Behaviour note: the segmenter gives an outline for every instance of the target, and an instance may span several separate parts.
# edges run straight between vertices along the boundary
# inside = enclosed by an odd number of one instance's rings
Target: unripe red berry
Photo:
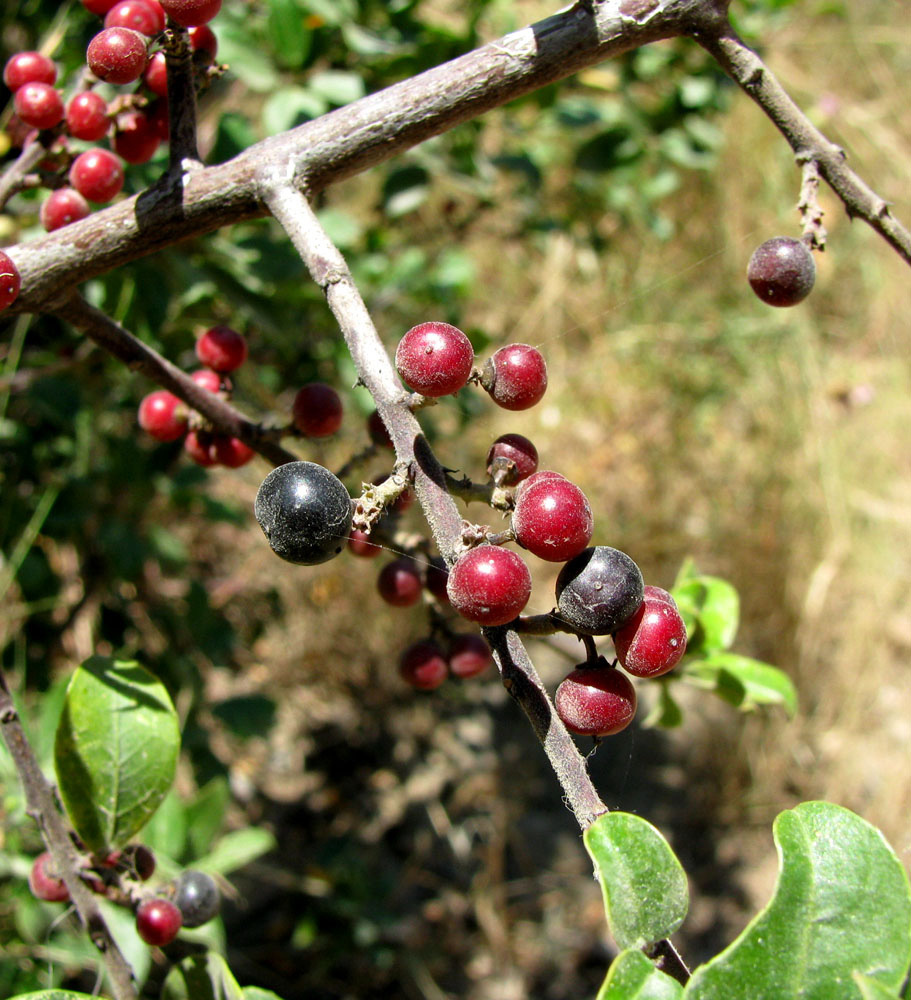
[[[538,453],[533,443],[521,434],[510,433],[500,436],[492,445],[487,456],[487,473],[492,476],[500,469],[500,485],[512,485],[525,479],[536,471],[538,462]]]
[[[447,589],[452,607],[466,619],[488,626],[501,625],[513,620],[526,605],[531,593],[531,578],[527,566],[515,552],[498,546],[484,544],[469,550],[450,569]]]
[[[148,162],[159,147],[161,140],[153,123],[143,111],[130,110],[119,115],[113,140],[113,145],[116,152],[122,159],[131,164],[139,164]]]
[[[41,222],[47,232],[51,232],[73,222],[87,217],[90,212],[90,208],[85,198],[72,188],[66,187],[54,190],[43,203],[39,213]]]
[[[413,560],[405,556],[394,560],[383,567],[377,579],[377,589],[384,601],[396,607],[407,607],[415,604],[421,599],[422,585],[421,577]]]
[[[29,886],[32,893],[36,898],[46,901],[57,902],[64,902],[70,899],[69,891],[63,881],[53,873],[53,860],[49,852],[43,852],[34,860],[29,877]]]
[[[751,256],[747,271],[748,280],[755,294],[769,305],[781,307],[793,306],[802,301],[811,291],[815,282],[816,268],[812,253],[806,243],[796,239],[780,236],[771,239],[760,245]]]
[[[215,59],[218,47],[217,38],[213,31],[206,25],[193,26],[189,30],[189,37],[192,49],[196,52],[204,53],[208,56],[210,61]]]
[[[516,498],[512,526],[518,543],[540,558],[555,562],[564,562],[579,554],[590,542],[593,530],[593,517],[589,503],[584,493],[568,480],[551,478],[540,480],[524,489]]]
[[[205,368],[191,373],[191,377],[196,384],[210,392],[217,393],[221,391],[222,385],[222,378],[217,372],[209,368]]]
[[[408,647],[401,656],[399,666],[400,676],[412,686],[420,690],[432,690],[440,686],[448,677],[448,667],[442,651],[436,642],[429,640],[422,640]]]
[[[450,643],[447,656],[449,668],[452,675],[464,679],[479,675],[489,668],[494,662],[490,648],[481,636],[473,634],[461,634],[455,636]]]
[[[38,129],[50,129],[62,122],[64,115],[64,105],[59,92],[50,84],[39,82],[24,83],[15,93],[14,106],[19,118],[26,124]]]
[[[213,467],[218,461],[214,451],[213,438],[211,432],[190,430],[184,439],[184,449],[193,461],[201,467]]]
[[[166,390],[157,390],[143,398],[140,404],[138,415],[139,424],[144,430],[159,441],[168,442],[173,441],[182,436],[187,430],[187,417],[185,408],[179,398]]]
[[[72,137],[89,141],[97,141],[106,135],[110,126],[110,120],[107,114],[107,103],[101,95],[94,91],[82,91],[71,98],[66,109],[66,127]]]
[[[201,363],[220,373],[227,373],[235,370],[243,364],[247,357],[248,351],[246,340],[240,333],[224,325],[219,325],[211,328],[199,337],[195,346],[196,354]]]
[[[70,169],[69,180],[72,186],[91,202],[104,203],[112,199],[123,188],[124,176],[122,163],[116,155],[104,149],[90,149],[76,157]]]
[[[214,453],[217,463],[230,468],[239,468],[251,461],[255,454],[254,450],[237,438],[221,435],[215,435],[213,445]]]
[[[353,529],[348,539],[348,548],[354,555],[365,558],[373,558],[380,555],[383,551],[382,547],[371,542],[370,537],[367,533],[359,529]]]
[[[104,24],[105,28],[116,27],[125,27],[134,30],[147,37],[152,37],[164,30],[166,21],[164,12],[157,0],[121,0],[105,15]]]
[[[141,76],[148,62],[147,40],[143,35],[133,29],[122,27],[111,27],[104,29],[93,38],[88,47],[86,56],[89,67],[96,77],[114,85],[121,85],[133,82]]]
[[[149,945],[162,947],[174,940],[182,925],[181,913],[177,906],[169,900],[153,896],[142,901],[136,909],[136,930],[141,939]]]
[[[636,691],[628,677],[618,669],[608,666],[602,657],[597,665],[582,665],[573,670],[558,687],[554,700],[557,713],[567,728],[573,733],[601,737],[615,734],[625,728],[633,719],[637,705]]]
[[[547,373],[544,358],[536,348],[525,344],[512,344],[499,349],[486,363],[482,373],[481,384],[499,406],[509,410],[524,410],[536,404],[544,395],[547,385]]]
[[[473,349],[466,335],[456,327],[440,322],[425,322],[409,330],[401,339],[396,350],[395,361],[397,369],[404,382],[414,391],[430,397],[440,397],[458,392],[466,383],[471,372],[474,359]]]
[[[156,52],[150,58],[143,75],[143,81],[146,87],[154,94],[161,97],[167,97],[168,92],[167,81],[167,66],[164,52]]]
[[[12,259],[4,252],[0,250],[0,311],[11,305],[19,295],[20,287],[20,275]]]
[[[335,433],[341,425],[343,417],[343,406],[341,398],[335,389],[323,382],[313,382],[305,385],[298,390],[292,405],[292,415],[294,426],[307,437],[318,438],[330,436]]]
[[[53,61],[41,53],[34,51],[24,51],[15,54],[10,57],[5,65],[3,73],[3,81],[10,91],[14,92],[27,83],[36,82],[52,85],[56,82],[57,70]]]
[[[666,600],[645,597],[642,605],[632,618],[612,636],[619,661],[628,672],[638,677],[651,678],[660,676],[671,670],[685,654],[687,639],[685,624],[678,610]]]
[[[217,15],[221,7],[222,0],[161,0],[161,5],[169,17],[176,23],[184,27],[192,27],[206,24]]]

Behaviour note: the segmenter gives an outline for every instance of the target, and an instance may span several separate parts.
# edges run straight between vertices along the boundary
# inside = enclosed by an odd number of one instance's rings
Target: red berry
[[[305,385],[298,391],[292,405],[292,416],[295,427],[307,437],[316,438],[326,437],[335,433],[341,425],[343,417],[343,406],[341,398],[335,389],[323,382],[313,382]]]
[[[484,544],[469,550],[450,569],[447,589],[451,603],[457,612],[467,619],[488,626],[501,625],[513,620],[526,605],[531,593],[531,576],[523,560],[513,551],[497,546]]]
[[[138,79],[142,74],[148,61],[147,40],[142,34],[129,28],[121,27],[110,27],[103,30],[93,38],[88,47],[86,56],[89,67],[96,77],[109,83],[119,85],[130,83]]]
[[[179,398],[166,390],[158,390],[144,397],[140,404],[138,415],[139,424],[148,433],[159,441],[168,442],[173,441],[182,436],[187,430],[187,417],[185,407]]]
[[[401,339],[396,350],[395,361],[398,372],[409,388],[426,396],[439,397],[457,392],[465,385],[471,372],[474,359],[473,349],[466,335],[456,327],[440,322],[425,322],[409,330]]]
[[[558,687],[555,696],[555,707],[558,715],[568,729],[576,734],[600,737],[614,734],[625,728],[632,720],[635,714],[637,703],[636,691],[631,682],[620,670],[609,666],[601,657],[597,666],[583,665],[573,670]]]
[[[663,600],[646,597],[640,609],[613,636],[617,657],[626,670],[635,676],[651,678],[660,676],[672,669],[682,658],[686,650],[687,635],[684,622],[676,607]]]
[[[515,495],[517,501],[523,492],[541,481],[550,480],[568,481],[564,475],[552,470],[541,470],[532,474],[518,484]]]
[[[51,232],[74,221],[78,221],[88,216],[90,208],[85,198],[72,188],[64,187],[53,191],[40,207],[40,220],[46,231]]]
[[[359,529],[353,529],[350,533],[348,540],[348,548],[354,555],[365,558],[374,558],[382,553],[383,548],[369,541],[369,535],[365,532]]]
[[[204,431],[189,431],[184,440],[184,449],[195,463],[203,467],[210,467],[216,465],[218,460],[214,452],[213,442],[211,433]]]
[[[447,658],[450,671],[454,676],[464,679],[476,676],[488,669],[494,662],[489,646],[481,636],[473,634],[462,634],[454,637],[449,647]]]
[[[803,241],[787,237],[775,237],[760,245],[751,256],[747,271],[748,280],[756,295],[769,305],[781,307],[793,306],[802,301],[811,291],[815,282],[816,268],[812,253]]]
[[[49,852],[44,852],[37,857],[33,863],[29,878],[29,886],[32,893],[38,899],[55,902],[64,902],[70,899],[69,892],[64,882],[53,873],[53,861]]]
[[[141,939],[147,944],[162,947],[174,940],[182,925],[181,913],[177,906],[169,900],[153,896],[142,901],[136,909],[136,929]]]
[[[113,145],[116,152],[125,161],[132,164],[139,164],[147,162],[152,158],[161,141],[154,124],[145,112],[130,110],[119,115],[113,140]]]
[[[164,12],[157,0],[120,0],[106,15],[104,21],[105,28],[118,27],[130,28],[148,37],[154,36],[164,30],[166,21]]]
[[[518,543],[540,558],[555,562],[565,562],[584,550],[591,539],[593,528],[593,518],[589,503],[583,492],[568,480],[552,478],[540,480],[522,490],[516,499],[512,525]]]
[[[206,25],[193,26],[189,30],[189,37],[192,49],[195,51],[206,53],[210,60],[214,60],[216,56],[218,46],[217,39],[213,31]]]
[[[64,106],[59,92],[50,84],[39,82],[24,83],[15,93],[14,102],[16,113],[24,123],[38,129],[50,129],[62,122],[64,115]]]
[[[643,589],[643,600],[650,600],[662,601],[669,604],[674,608],[677,608],[677,604],[674,598],[668,591],[656,586],[650,585],[646,585]]]
[[[396,607],[405,607],[414,605],[420,600],[422,589],[422,580],[413,559],[402,557],[391,562],[384,566],[377,579],[377,586],[380,596],[388,603]]]
[[[167,83],[167,65],[165,56],[163,52],[156,52],[150,58],[143,76],[143,82],[150,91],[160,97],[167,97],[168,92]]]
[[[4,252],[0,250],[0,311],[11,305],[19,295],[20,287],[20,275],[12,259]]]
[[[28,83],[39,82],[51,85],[55,83],[57,76],[56,66],[51,59],[41,53],[34,51],[22,51],[11,56],[5,65],[3,73],[3,83],[13,92]]]
[[[102,203],[109,201],[123,188],[124,176],[122,163],[116,155],[104,149],[92,149],[78,155],[70,168],[69,177],[71,185],[91,202]]]
[[[221,0],[161,0],[161,5],[167,14],[175,23],[184,27],[193,27],[205,24],[214,18],[218,13],[221,7]]]
[[[448,673],[447,663],[439,646],[433,640],[422,640],[408,647],[402,654],[399,665],[399,672],[403,679],[412,686],[420,690],[431,690],[437,688],[446,680]]]
[[[83,6],[90,12],[102,17],[106,15],[111,8],[115,6],[118,0],[82,0]]]
[[[91,141],[96,141],[104,137],[109,129],[110,123],[107,113],[107,103],[101,95],[93,91],[82,91],[72,97],[66,109],[66,126],[70,134],[75,138]]]
[[[509,410],[524,410],[536,404],[543,396],[547,386],[547,373],[544,358],[536,348],[525,344],[512,344],[500,349],[489,359],[484,367],[481,383],[498,405]]]
[[[197,340],[195,350],[199,361],[217,372],[226,373],[236,370],[246,360],[248,351],[246,340],[240,333],[226,326],[220,325],[209,329]]]
[[[255,451],[239,439],[221,435],[215,435],[212,448],[217,463],[230,468],[238,468],[248,463],[255,456]]]
[[[449,604],[449,598],[447,590],[449,571],[444,559],[439,556],[432,556],[428,562],[425,574],[425,585],[428,591],[444,606]]]
[[[487,456],[487,472],[492,477],[498,469],[501,469],[502,485],[511,485],[525,479],[536,471],[538,462],[538,453],[533,443],[521,434],[511,433],[500,436],[492,445]]]
[[[368,417],[366,422],[368,433],[372,442],[376,445],[384,447],[393,448],[394,444],[378,412],[374,409]]]
[[[221,390],[222,384],[222,380],[219,374],[211,369],[199,369],[191,374],[191,378],[200,386],[210,392],[217,393]]]

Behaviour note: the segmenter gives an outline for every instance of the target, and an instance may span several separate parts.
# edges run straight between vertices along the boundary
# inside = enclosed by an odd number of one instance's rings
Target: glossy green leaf
[[[171,969],[166,978],[162,988],[161,1000],[244,1000],[244,994],[223,957],[213,952],[207,952],[203,954],[189,956]]]
[[[155,676],[135,662],[95,656],[78,668],[70,681],[56,737],[54,752],[58,786],[74,829],[90,849],[98,851],[125,844],[153,815],[173,782],[180,745],[179,721],[166,689]]]
[[[282,998],[272,991],[253,986],[249,986],[242,989],[243,1000],[282,1000]]]
[[[710,962],[696,970],[685,991],[686,1000],[755,1000],[764,996],[776,1000],[856,1000],[862,996],[855,974],[866,975],[888,989],[899,988],[911,959],[911,887],[902,864],[876,828],[844,808],[825,802],[807,802],[777,816],[773,830],[781,868],[772,900],[732,945]]]
[[[675,584],[671,592],[685,620],[688,634],[688,649],[691,653],[720,651],[728,649],[734,641],[739,623],[739,597],[735,588],[728,582],[718,577],[699,575]]]
[[[312,34],[306,27],[306,11],[294,0],[270,0],[268,7],[268,35],[275,52],[276,59],[280,66],[290,69],[298,69],[303,66],[311,50]]]
[[[888,988],[877,980],[869,977],[860,973],[855,973],[854,978],[860,991],[861,1000],[901,1000],[901,993],[897,990]]]
[[[584,838],[587,849],[595,863],[602,888],[607,919],[611,933],[621,948],[638,948],[669,936],[680,926],[688,909],[688,891],[686,877],[669,844],[657,829],[641,817],[624,812],[613,812],[600,817],[585,831]]]
[[[205,853],[210,847],[215,836],[222,827],[227,806],[230,799],[230,792],[227,780],[220,776],[209,781],[197,794],[193,801],[185,807],[185,812],[188,836],[193,857],[197,858]]]
[[[310,90],[315,94],[332,104],[341,106],[352,102],[364,96],[365,88],[363,79],[356,73],[339,70],[327,70],[312,75],[308,82]]]
[[[630,949],[622,952],[615,958],[597,995],[596,1000],[675,1000],[683,995],[683,987],[674,979],[657,969],[653,963],[638,949]]]
[[[732,653],[716,653],[704,659],[695,659],[686,662],[681,672],[682,676],[701,686],[713,690],[726,700],[744,710],[751,710],[760,705],[781,705],[792,716],[797,712],[797,693],[793,683],[785,672],[766,663]]]
[[[52,989],[48,990],[43,990],[26,994],[18,994],[9,1000],[97,1000],[97,998],[87,994],[58,989]]]

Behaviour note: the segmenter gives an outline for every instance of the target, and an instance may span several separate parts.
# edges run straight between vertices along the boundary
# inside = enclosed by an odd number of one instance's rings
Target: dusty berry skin
[[[133,29],[122,27],[111,27],[104,29],[95,36],[89,44],[86,57],[90,70],[101,80],[116,85],[128,84],[140,78],[146,67],[148,59],[147,40],[143,35]]]
[[[11,56],[5,65],[3,73],[3,81],[10,91],[14,92],[24,85],[31,82],[39,82],[52,85],[56,82],[57,72],[55,64],[47,56],[35,51],[22,51]]]
[[[4,252],[0,250],[0,310],[7,308],[18,296],[20,289],[20,275],[12,259]]]
[[[333,558],[343,550],[350,532],[352,514],[350,497],[343,484],[329,471],[313,462],[290,462],[272,470],[260,486],[254,504],[254,513],[274,552],[286,561],[307,565],[315,565]]]
[[[466,383],[471,372],[474,360],[474,351],[466,335],[456,327],[440,322],[425,322],[410,329],[401,339],[396,350],[395,361],[397,370],[405,383],[414,391],[429,397],[440,397],[458,392]]]
[[[402,654],[399,664],[399,675],[411,686],[420,690],[433,690],[443,684],[448,675],[448,666],[441,648],[433,640],[422,640],[408,647]]]
[[[60,93],[50,84],[39,82],[30,82],[16,90],[14,98],[15,111],[24,123],[38,129],[52,129],[63,120],[65,111]]]
[[[602,656],[596,665],[582,665],[574,669],[557,688],[554,701],[557,713],[567,729],[576,734],[597,737],[611,736],[627,727],[635,715],[637,704],[636,691],[631,681],[620,671],[607,665]]]
[[[70,899],[69,892],[62,880],[53,875],[53,861],[49,852],[44,852],[34,860],[29,877],[29,886],[32,893],[36,898],[46,901],[55,902],[64,902]]]
[[[630,673],[637,677],[650,678],[661,676],[671,670],[685,654],[687,639],[685,624],[676,607],[661,599],[645,598],[642,605],[632,618],[613,635],[614,646],[620,663]]]
[[[222,0],[161,0],[161,5],[165,12],[175,23],[184,27],[193,27],[205,24],[212,20],[219,12]]]
[[[676,609],[677,605],[675,600],[671,594],[665,589],[652,585],[646,585],[643,589],[643,600],[662,601],[669,604]]]
[[[70,184],[92,203],[106,203],[122,190],[124,180],[124,173],[121,161],[115,154],[103,149],[92,149],[80,154],[74,160],[69,173]]]
[[[157,390],[144,397],[139,406],[138,421],[143,430],[159,441],[166,442],[175,441],[187,431],[187,417],[185,408],[180,400],[167,390]]]
[[[479,675],[491,667],[494,661],[489,647],[481,636],[473,634],[461,634],[455,636],[450,643],[447,654],[449,669],[452,675],[461,679],[466,679]]]
[[[537,470],[538,456],[536,446],[527,438],[517,433],[508,433],[497,438],[490,448],[487,457],[487,474],[493,476],[502,462],[513,463],[513,467],[507,465],[501,475],[501,485],[513,485],[527,478]],[[493,464],[499,460],[498,465]]]
[[[195,346],[196,355],[200,362],[217,372],[226,373],[233,371],[240,367],[247,358],[248,350],[245,338],[238,332],[227,326],[219,325],[211,328],[199,337]]]
[[[221,896],[216,882],[209,874],[193,869],[186,869],[175,879],[173,901],[180,912],[183,927],[194,928],[209,922],[218,914],[221,904]]]
[[[147,944],[160,947],[167,945],[177,936],[182,924],[181,912],[175,904],[169,900],[153,896],[142,901],[136,909],[136,927],[139,937]]]
[[[312,382],[301,387],[296,394],[292,406],[292,420],[297,430],[306,437],[319,438],[331,436],[339,430],[343,419],[343,406],[341,398],[334,388],[322,382]]]
[[[533,407],[543,396],[547,386],[547,373],[544,358],[536,348],[525,344],[512,344],[499,349],[484,365],[481,382],[496,404],[508,410],[517,411]]]
[[[163,10],[157,0],[121,0],[105,15],[104,24],[105,28],[116,27],[125,27],[139,32],[147,37],[152,37],[164,30],[166,19]]]
[[[72,137],[89,141],[97,141],[106,135],[110,126],[110,120],[107,115],[107,103],[101,95],[93,91],[83,91],[73,96],[66,107],[65,121],[67,129]]]
[[[425,569],[425,586],[438,602],[445,606],[449,605],[449,598],[447,590],[449,571],[444,559],[440,556],[431,556]]]
[[[422,592],[422,580],[417,567],[412,559],[404,557],[392,561],[383,567],[377,578],[377,589],[383,600],[394,607],[405,607],[412,606],[420,600]]]
[[[382,547],[371,542],[370,537],[367,533],[359,529],[353,529],[350,534],[347,542],[349,550],[355,555],[362,558],[374,558],[380,555],[383,551]]]
[[[126,162],[134,165],[148,162],[159,147],[161,140],[153,122],[144,112],[132,110],[124,112],[118,116],[116,129],[113,140],[114,151]]]
[[[527,604],[531,593],[531,578],[527,566],[515,552],[498,546],[484,544],[469,550],[450,569],[447,590],[452,607],[466,619],[487,626],[502,625],[513,620]]]
[[[212,448],[217,463],[229,468],[239,468],[250,462],[255,455],[255,451],[238,438],[220,435],[215,435],[213,439]]]
[[[517,496],[511,522],[518,544],[540,558],[554,562],[564,562],[579,554],[589,544],[593,531],[593,517],[589,503],[584,493],[569,480],[552,478],[540,480],[525,489]]]
[[[753,253],[748,264],[747,275],[750,285],[757,296],[769,305],[780,307],[789,307],[797,304],[807,297],[815,284],[816,268],[812,253],[806,244],[800,240],[779,236],[764,242]]]
[[[563,566],[556,581],[557,619],[579,634],[604,635],[615,632],[625,624],[641,606],[643,599],[643,582],[641,572],[635,562],[625,553],[607,546],[595,546],[584,550]]]

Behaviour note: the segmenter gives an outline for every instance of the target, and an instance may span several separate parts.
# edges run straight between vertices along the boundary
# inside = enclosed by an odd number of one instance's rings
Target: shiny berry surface
[[[63,120],[65,111],[60,93],[50,83],[32,82],[24,85],[15,91],[14,102],[15,111],[24,123],[38,129],[51,129]]]
[[[481,383],[497,405],[509,410],[517,411],[533,407],[543,396],[547,386],[547,373],[545,360],[537,348],[524,344],[512,344],[499,349],[484,365]]]
[[[196,355],[200,362],[217,372],[226,373],[233,371],[240,367],[247,358],[248,350],[246,339],[238,332],[227,326],[219,325],[209,329],[197,339],[195,347]]]
[[[103,149],[92,149],[78,155],[70,168],[69,179],[71,185],[91,202],[98,203],[108,202],[121,191],[124,181],[124,174],[122,162],[115,154]]]
[[[153,437],[160,441],[166,442],[173,441],[182,436],[187,431],[187,417],[184,405],[176,396],[166,390],[157,390],[144,397],[139,406],[138,419],[140,426]]]
[[[517,496],[512,521],[512,526],[519,544],[540,558],[555,562],[566,562],[587,547],[593,532],[593,517],[589,503],[584,493],[569,480],[552,478],[540,480],[525,489]]]
[[[107,115],[107,103],[101,95],[94,91],[83,91],[73,95],[66,108],[65,119],[67,129],[72,137],[90,141],[97,141],[106,135],[110,126],[110,120]]]
[[[676,608],[664,600],[646,597],[640,609],[613,636],[617,656],[622,666],[634,676],[645,678],[658,677],[668,672],[681,660],[686,650],[687,636],[684,621]]]
[[[5,64],[3,72],[3,81],[10,91],[14,92],[27,83],[36,82],[52,85],[56,82],[57,74],[56,66],[51,59],[41,53],[34,51],[22,51],[11,56]]]
[[[167,97],[167,69],[166,60],[163,52],[156,52],[150,58],[143,75],[143,83],[154,94],[161,97]]]
[[[0,250],[0,310],[5,309],[15,301],[20,291],[20,275],[12,259],[4,252]]]
[[[501,436],[494,441],[487,455],[487,471],[490,476],[499,475],[499,484],[504,485],[513,485],[533,474],[538,468],[538,453],[534,444],[521,434],[510,433]]]
[[[625,552],[606,546],[597,546],[585,549],[562,568],[556,582],[557,615],[561,621],[582,634],[603,635],[614,632],[629,620],[643,602],[643,580],[638,566]]]
[[[254,450],[238,438],[216,434],[213,438],[213,452],[217,463],[230,468],[239,468],[250,462],[256,454]]]
[[[494,663],[490,648],[486,642],[481,636],[473,634],[462,634],[454,636],[450,643],[447,653],[447,658],[451,674],[461,679],[467,679],[478,675],[489,669]]]
[[[295,396],[292,406],[292,417],[294,425],[299,432],[308,437],[315,438],[327,437],[337,432],[342,424],[343,414],[343,406],[341,398],[334,388],[322,382],[312,382],[301,387]]]
[[[815,283],[816,268],[812,253],[803,241],[781,236],[771,239],[760,245],[753,253],[748,264],[747,275],[751,287],[757,296],[769,305],[783,307],[796,305],[808,296]]]
[[[557,713],[567,729],[576,734],[600,737],[616,734],[630,724],[635,715],[637,704],[636,691],[631,681],[620,671],[607,665],[601,657],[600,665],[595,666],[583,665],[573,670],[558,687],[555,695],[554,702]]]
[[[90,213],[90,206],[84,197],[72,188],[65,187],[54,190],[47,199],[43,202],[39,213],[41,222],[46,231],[50,232],[69,224],[87,217]]]
[[[217,15],[221,7],[222,0],[161,0],[161,5],[167,14],[175,23],[184,27],[192,27],[206,24]]]
[[[527,604],[531,593],[531,578],[527,566],[515,552],[498,546],[481,545],[466,552],[450,570],[447,589],[452,607],[466,619],[488,626],[501,625],[513,620]]]
[[[382,599],[394,607],[406,607],[414,605],[421,599],[423,582],[419,571],[414,561],[406,556],[394,560],[383,567],[377,578],[377,589]]]
[[[182,925],[181,913],[177,906],[169,900],[153,896],[142,901],[136,909],[136,929],[139,936],[146,944],[162,947],[174,940]]]
[[[116,27],[125,27],[139,32],[147,37],[152,37],[164,30],[166,19],[163,10],[157,0],[121,0],[105,15],[104,24],[105,28]]]
[[[180,912],[183,927],[192,928],[200,926],[217,917],[221,904],[221,896],[216,882],[209,874],[193,869],[186,869],[175,879],[173,901]]]
[[[425,322],[410,329],[401,339],[396,350],[395,361],[397,370],[408,387],[414,391],[430,397],[440,397],[458,392],[466,383],[471,372],[474,359],[474,351],[466,335],[456,327],[440,322]]]
[[[207,368],[191,372],[191,377],[196,384],[210,392],[217,393],[222,389],[222,380],[220,375],[211,369]]]
[[[152,850],[146,846],[141,844],[135,846],[131,852],[131,861],[133,869],[140,880],[147,881],[154,873],[156,866],[156,859]]]
[[[448,677],[448,667],[443,652],[437,643],[431,640],[422,640],[408,647],[402,654],[399,664],[399,674],[411,686],[420,690],[432,690],[439,687]]]
[[[122,27],[110,27],[102,30],[90,42],[85,56],[90,69],[100,80],[116,85],[127,84],[139,79],[145,69],[148,59],[146,37],[133,29]]]
[[[125,162],[132,164],[139,164],[148,162],[157,150],[161,141],[152,121],[144,112],[132,110],[119,114],[113,141],[114,150]]]
[[[37,898],[45,901],[58,902],[68,901],[70,897],[69,893],[63,881],[54,875],[53,860],[49,852],[44,852],[34,860],[29,877],[29,887],[33,895]]]
[[[350,497],[344,486],[330,471],[314,463],[302,461],[285,464],[271,471],[261,485],[254,502],[254,513],[272,548],[281,558],[294,563],[312,565],[324,562],[339,554],[345,546],[350,531],[352,515]]]

